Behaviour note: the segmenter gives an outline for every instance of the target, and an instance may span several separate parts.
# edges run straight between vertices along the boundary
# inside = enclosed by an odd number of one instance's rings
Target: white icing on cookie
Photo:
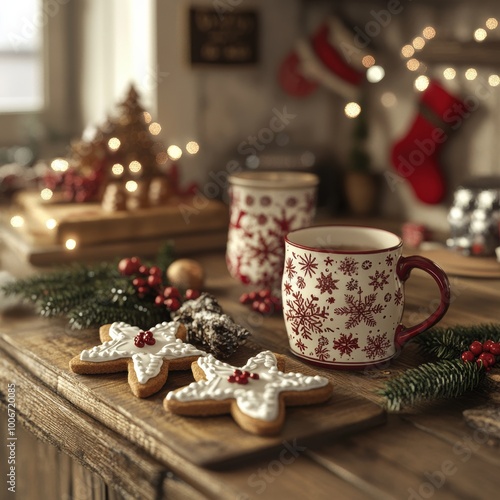
[[[204,371],[206,379],[195,382],[179,390],[169,392],[166,397],[169,400],[175,400],[182,402],[235,399],[241,412],[253,418],[268,421],[274,421],[279,415],[279,394],[284,391],[305,391],[325,386],[329,382],[325,377],[317,376],[309,376],[294,372],[284,373],[278,370],[276,357],[269,351],[264,351],[249,359],[243,367],[238,368],[217,360],[211,355],[197,359],[198,366]],[[258,379],[249,379],[248,384],[244,385],[228,381],[228,377],[232,375],[236,369],[258,374]]]
[[[112,339],[90,349],[81,352],[80,357],[81,361],[98,362],[111,361],[126,358],[132,358],[135,373],[139,382],[143,384],[160,373],[164,359],[178,359],[193,356],[206,356],[205,352],[197,349],[193,346],[175,337],[180,324],[176,322],[163,322],[150,329],[156,342],[152,345],[144,345],[144,347],[137,347],[134,342],[135,337],[143,330],[137,327],[121,322],[115,322],[110,327],[109,334]]]

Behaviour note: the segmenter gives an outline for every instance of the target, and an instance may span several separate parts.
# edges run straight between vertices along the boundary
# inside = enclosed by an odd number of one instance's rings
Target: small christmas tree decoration
[[[500,330],[500,324],[481,324],[473,326],[458,326],[450,328],[435,328],[418,336],[416,340],[424,354],[438,358],[436,362],[426,363],[416,368],[407,370],[404,374],[393,379],[386,383],[384,389],[379,392],[385,399],[387,408],[392,411],[397,411],[423,400],[429,400],[458,397],[471,390],[477,389],[486,378],[487,374],[500,358]]]

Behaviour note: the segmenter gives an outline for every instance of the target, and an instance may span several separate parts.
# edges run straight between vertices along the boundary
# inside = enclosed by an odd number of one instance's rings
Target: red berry
[[[159,295],[157,296],[156,296],[154,300],[154,304],[157,306],[161,306],[164,305],[164,300],[163,296]]]
[[[236,382],[239,384],[244,385],[248,384],[248,379],[245,377],[236,377]]]
[[[258,292],[258,297],[263,298],[261,299],[269,298],[271,295],[271,290],[267,289],[264,289]]]
[[[246,371],[245,370],[242,374],[243,377],[248,378],[250,376],[250,372]]]
[[[139,295],[144,295],[148,293],[149,292],[149,288],[145,286],[140,286],[137,289],[137,293],[138,291]]]
[[[144,347],[144,341],[142,335],[138,334],[134,339],[134,343],[137,347],[142,348]]]
[[[165,288],[163,294],[165,298],[173,298],[180,299],[180,294],[177,288],[175,287],[169,286]]]
[[[483,352],[490,352],[490,348],[493,343],[493,341],[489,339],[482,343],[483,348]]]
[[[234,375],[236,376],[240,376],[242,375],[242,371],[239,369],[235,369],[234,371]]]
[[[163,274],[161,269],[157,266],[151,266],[149,269],[149,274],[153,276],[156,276],[161,277],[162,275]]]
[[[464,362],[471,362],[475,360],[475,358],[474,354],[470,351],[466,351],[462,353],[461,358]]]
[[[253,301],[252,302],[256,300],[258,295],[257,292],[251,292],[248,294],[249,300],[249,301]]]
[[[149,273],[149,267],[145,265],[141,265],[138,269],[138,272],[143,275],[148,275]]]
[[[118,264],[118,269],[122,275],[129,276],[135,274],[138,270],[140,265],[140,260],[136,257],[129,258],[125,258],[121,260]]]
[[[270,304],[263,302],[259,304],[258,309],[258,310],[261,314],[266,315],[270,314],[272,310],[272,306]]]
[[[146,344],[151,346],[155,344],[156,343],[156,339],[155,339],[152,337],[146,340],[145,338],[145,342]]]
[[[192,300],[196,299],[201,295],[199,290],[193,289],[187,289],[185,293],[185,299],[188,300]]]
[[[227,382],[234,383],[236,382],[236,377],[234,375],[230,375],[227,380],[229,381]]]
[[[251,378],[255,380],[258,380],[259,378],[259,374],[257,373],[251,373],[250,375],[250,379]]]
[[[156,287],[161,284],[162,280],[161,281],[161,277],[154,275],[149,275],[147,279],[147,284],[151,287]]]
[[[240,296],[239,300],[241,304],[249,304],[251,302],[248,293],[244,293]]]
[[[167,298],[164,302],[165,305],[169,311],[176,311],[180,308],[181,304],[178,298],[174,297],[170,298]]]
[[[259,309],[261,302],[257,300],[254,300],[252,303],[252,309],[255,311],[259,311]]]
[[[139,287],[143,287],[148,283],[142,278],[134,278],[132,282],[133,286],[137,288]]]
[[[486,352],[484,352],[480,354],[478,359],[479,359],[487,363],[489,365],[487,366],[492,366],[496,363],[496,359],[494,355],[492,353]]]
[[[479,341],[475,341],[470,344],[469,349],[473,354],[477,356],[483,352],[483,346],[481,342]]]
[[[490,351],[493,355],[498,356],[500,355],[500,342],[493,342],[490,346]]]

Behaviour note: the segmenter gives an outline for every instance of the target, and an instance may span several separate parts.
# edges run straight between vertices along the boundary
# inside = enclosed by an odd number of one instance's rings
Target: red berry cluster
[[[63,172],[57,172],[51,171],[44,176],[43,181],[44,186],[54,191],[58,190],[62,191],[63,196],[65,200],[70,201],[83,202],[92,201],[96,199],[99,193],[99,189],[104,179],[104,172],[102,166],[92,166],[96,168],[87,174],[80,173],[76,168],[70,168]]]
[[[139,348],[143,348],[146,344],[151,346],[155,344],[156,342],[151,331],[147,330],[149,331],[143,332],[145,331],[140,331],[139,334],[134,337],[134,342],[135,346]]]
[[[461,358],[464,362],[476,362],[479,366],[483,366],[488,372],[496,363],[496,356],[500,356],[500,342],[495,342],[491,340],[486,340],[484,343],[477,340],[470,344],[469,348],[470,349],[462,353]]]
[[[164,272],[157,266],[147,266],[141,263],[138,257],[123,258],[118,265],[118,269],[123,276],[134,276],[132,283],[136,290],[140,298],[150,297],[158,307],[164,306],[170,311],[175,311],[179,309],[182,303],[183,299],[180,292],[176,287],[166,286],[163,280]],[[191,300],[199,297],[201,293],[197,290],[189,289],[185,291],[184,300]]]
[[[242,371],[239,369],[235,369],[232,375],[227,378],[228,382],[232,383],[236,383],[242,385],[248,384],[249,378],[256,380],[260,379],[258,373],[253,373],[246,371]]]
[[[253,310],[264,315],[272,315],[274,312],[282,310],[282,303],[280,297],[273,295],[270,289],[264,289],[259,291],[255,291],[248,293],[243,293],[240,297],[240,303],[251,306]]]

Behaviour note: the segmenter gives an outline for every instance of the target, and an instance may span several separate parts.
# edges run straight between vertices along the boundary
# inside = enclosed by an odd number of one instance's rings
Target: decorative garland
[[[478,388],[486,378],[486,372],[490,370],[500,358],[500,324],[481,324],[474,326],[457,326],[449,328],[438,327],[430,330],[417,337],[415,341],[425,355],[437,357],[437,361],[424,364],[416,368],[410,369],[386,383],[384,388],[379,392],[385,399],[385,404],[388,410],[397,411],[420,401],[459,397],[467,392]]]

